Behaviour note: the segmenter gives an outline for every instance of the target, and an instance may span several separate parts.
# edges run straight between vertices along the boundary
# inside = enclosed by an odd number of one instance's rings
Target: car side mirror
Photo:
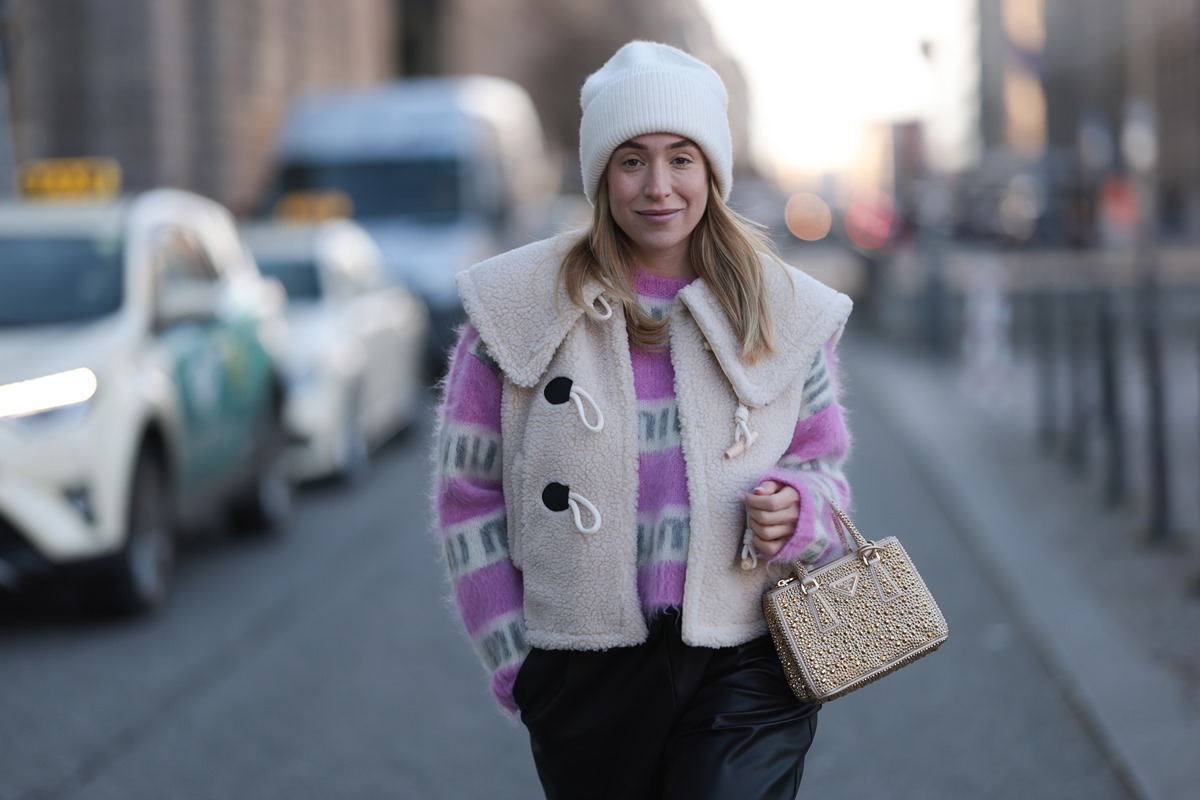
[[[272,312],[276,312],[286,307],[288,302],[288,293],[283,283],[277,277],[263,277],[261,306]]]
[[[160,291],[157,298],[155,313],[155,325],[157,329],[163,330],[185,322],[197,322],[210,321],[216,318],[219,305],[219,295],[216,287],[212,284],[200,283],[184,283]]]

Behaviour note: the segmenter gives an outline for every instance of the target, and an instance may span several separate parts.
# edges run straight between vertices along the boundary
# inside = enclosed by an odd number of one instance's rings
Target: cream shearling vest
[[[503,481],[511,557],[524,578],[524,611],[529,644],[542,648],[591,650],[638,644],[648,635],[637,589],[636,518],[638,479],[638,437],[633,372],[622,309],[614,305],[607,320],[600,285],[588,284],[584,294],[595,315],[571,304],[557,280],[559,265],[572,240],[562,235],[507,252],[458,274],[458,289],[468,315],[504,375],[501,412]],[[691,511],[691,527],[682,613],[683,637],[688,644],[712,647],[736,645],[766,633],[759,598],[777,573],[762,567],[742,571],[739,559],[745,516],[738,494],[752,489],[788,448],[798,419],[804,381],[823,344],[840,334],[851,309],[851,300],[799,271],[770,262],[764,265],[776,333],[776,352],[751,365],[740,360],[738,343],[717,298],[699,278],[680,291],[672,306],[669,336]],[[548,383],[562,376],[589,393],[605,423],[597,432],[584,425],[575,405],[547,391]],[[755,444],[734,459],[723,456],[734,440],[738,405],[747,407],[749,428],[758,434]],[[596,522],[585,502],[566,507],[566,493],[591,503],[600,518],[597,531],[582,532]]]

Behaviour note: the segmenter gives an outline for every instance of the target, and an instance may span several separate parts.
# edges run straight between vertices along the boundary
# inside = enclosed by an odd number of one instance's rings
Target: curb
[[[856,388],[893,428],[903,449],[1030,638],[1058,686],[1120,778],[1138,800],[1172,800],[1193,795],[1200,780],[1200,720],[1190,713],[1181,687],[1142,651],[1120,625],[1106,615],[1092,590],[1081,582],[1069,557],[1044,533],[1054,517],[1055,497],[1030,498],[1017,492],[1001,461],[989,457],[988,437],[994,435],[978,422],[971,409],[958,409],[918,360],[857,339],[846,343]]]

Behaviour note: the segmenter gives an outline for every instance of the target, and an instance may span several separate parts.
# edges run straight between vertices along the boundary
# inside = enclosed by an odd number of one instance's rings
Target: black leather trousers
[[[819,705],[798,703],[790,691],[768,636],[740,646],[714,649],[687,646],[681,641],[679,612],[670,610],[652,620],[649,639],[641,645],[604,651],[532,651],[518,674],[513,692],[529,734],[536,767],[548,800],[641,800],[746,800],[793,800],[798,794],[806,754],[813,740]]]

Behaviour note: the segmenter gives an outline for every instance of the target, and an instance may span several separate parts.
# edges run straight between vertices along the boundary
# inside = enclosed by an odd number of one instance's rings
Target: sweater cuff
[[[508,717],[514,720],[519,719],[520,711],[513,697],[513,687],[520,668],[523,663],[523,659],[516,663],[509,663],[497,670],[493,675],[491,681],[491,690],[498,704]]]
[[[766,474],[763,479],[787,485],[796,490],[800,498],[799,515],[794,532],[782,549],[769,559],[769,563],[789,564],[798,559],[807,564],[818,561],[830,546],[829,532],[833,530],[830,521],[828,503],[812,483],[804,479],[803,475],[792,471],[776,469]]]

